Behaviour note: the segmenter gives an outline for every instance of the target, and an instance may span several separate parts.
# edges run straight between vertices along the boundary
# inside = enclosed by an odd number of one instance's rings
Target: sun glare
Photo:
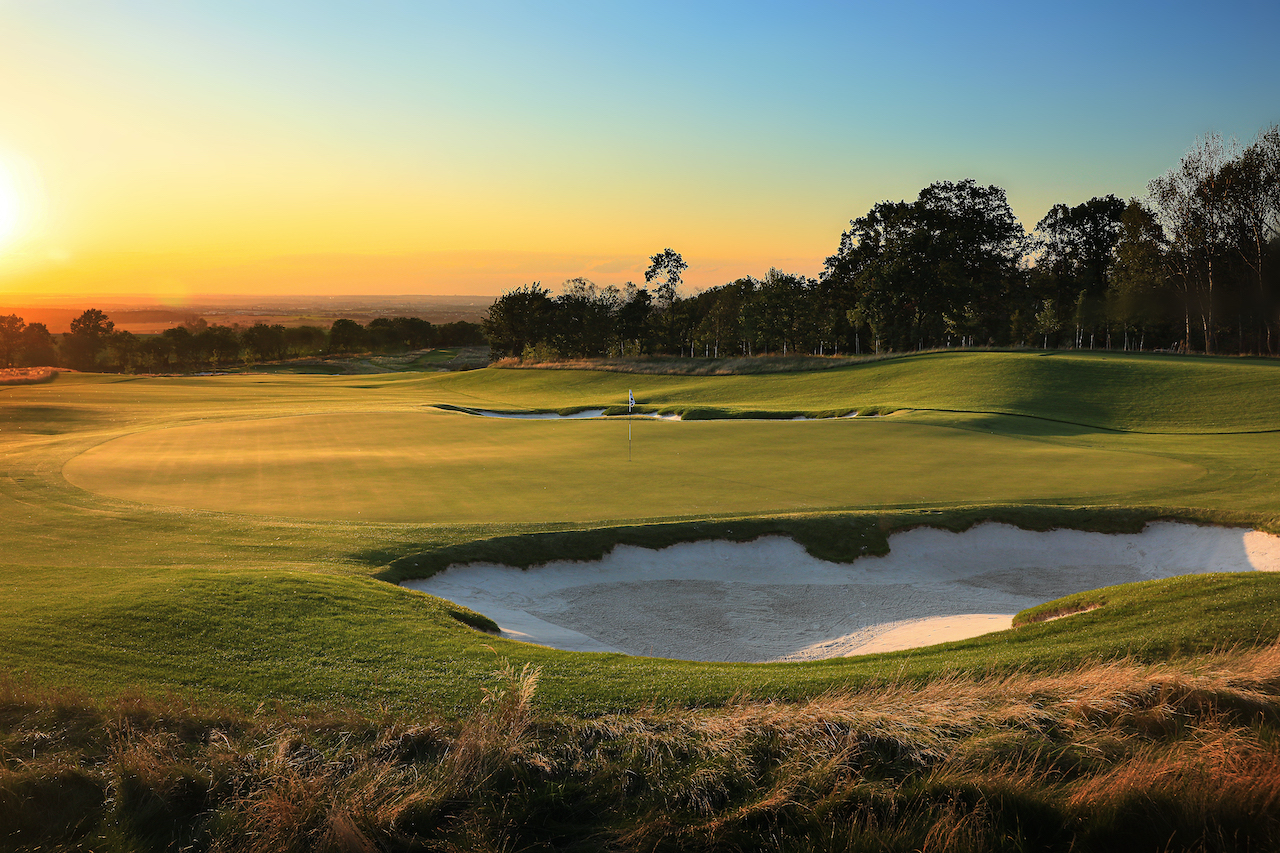
[[[16,237],[19,221],[19,202],[16,182],[12,174],[4,164],[0,161],[0,252]]]

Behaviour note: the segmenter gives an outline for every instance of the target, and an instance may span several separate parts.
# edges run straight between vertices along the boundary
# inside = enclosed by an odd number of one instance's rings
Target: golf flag
[[[635,404],[634,397],[630,388],[628,394],[629,401],[628,402],[628,411],[630,414]]]

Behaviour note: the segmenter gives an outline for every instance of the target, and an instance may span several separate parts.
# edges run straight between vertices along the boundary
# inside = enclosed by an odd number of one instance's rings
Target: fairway
[[[135,433],[98,445],[66,463],[63,474],[70,483],[92,492],[147,504],[317,520],[356,520],[405,523],[465,523],[585,521],[712,514],[788,512],[857,507],[1016,502],[1051,498],[1072,500],[1186,485],[1205,473],[1200,466],[1155,455],[1059,444],[1044,440],[913,422],[905,417],[866,420],[634,422],[632,457],[628,462],[627,424],[621,420],[509,421],[427,411],[320,415],[203,424]]]

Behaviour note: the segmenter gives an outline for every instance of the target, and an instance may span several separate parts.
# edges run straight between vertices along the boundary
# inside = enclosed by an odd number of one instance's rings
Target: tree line
[[[250,326],[210,324],[200,317],[155,335],[137,335],[125,330],[117,330],[109,315],[92,307],[71,322],[68,334],[52,334],[43,323],[27,323],[16,315],[0,316],[0,367],[59,366],[88,371],[135,373],[143,372],[176,373],[210,370],[237,365],[337,354],[367,353],[394,353],[436,347],[484,345],[485,341],[480,324],[460,321],[436,325],[417,317],[374,318],[365,326],[351,319],[337,318],[328,329],[311,325],[289,327],[279,324],[257,324]]]
[[[483,324],[495,356],[537,359],[663,354],[717,357],[763,353],[857,354],[961,346],[1018,346],[1275,354],[1280,344],[1280,128],[1272,126],[1246,146],[1212,135],[1198,142],[1173,169],[1149,183],[1147,199],[1100,196],[1076,205],[1055,204],[1028,234],[1014,216],[1003,189],[970,181],[930,183],[914,201],[882,202],[851,222],[817,279],[773,269],[762,278],[747,277],[685,297],[677,293],[687,263],[670,248],[652,256],[643,286],[601,287],[583,278],[568,280],[557,296],[537,282],[507,292],[493,304]]]

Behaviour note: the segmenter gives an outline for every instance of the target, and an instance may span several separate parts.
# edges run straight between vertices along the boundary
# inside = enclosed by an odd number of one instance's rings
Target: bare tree
[[[645,283],[650,283],[656,279],[662,279],[656,293],[656,303],[660,310],[665,310],[673,304],[678,295],[678,288],[682,281],[682,274],[689,267],[680,254],[669,248],[650,257],[651,263],[645,273]]]
[[[1259,134],[1257,139],[1221,170],[1228,223],[1232,244],[1253,275],[1259,312],[1264,330],[1265,344],[1267,352],[1274,352],[1273,329],[1276,319],[1277,295],[1269,293],[1265,267],[1271,241],[1280,236],[1280,126],[1274,125]]]
[[[1226,241],[1228,218],[1223,167],[1232,160],[1237,146],[1235,142],[1227,143],[1215,132],[1199,140],[1183,157],[1180,165],[1149,183],[1148,190],[1168,235],[1187,302],[1185,309],[1187,343],[1190,343],[1190,305],[1195,302],[1203,331],[1205,353],[1214,351],[1215,262]]]

